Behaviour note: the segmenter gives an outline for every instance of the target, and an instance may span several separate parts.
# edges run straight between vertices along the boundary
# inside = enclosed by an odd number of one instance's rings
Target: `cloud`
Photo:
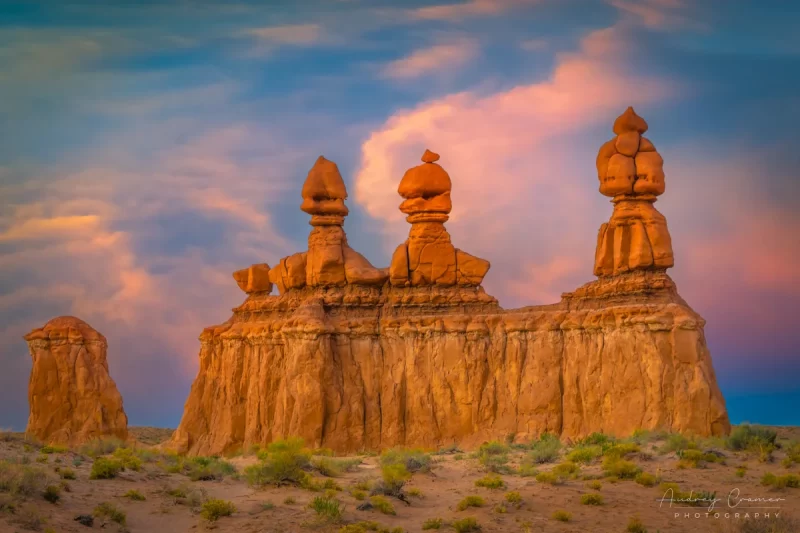
[[[698,29],[704,28],[705,25],[685,14],[686,6],[682,0],[607,0],[608,3],[619,10],[631,20],[648,28],[661,30],[679,27],[688,27]]]
[[[539,3],[539,0],[469,0],[465,2],[446,4],[418,8],[411,11],[412,18],[428,20],[440,20],[455,21],[470,17],[498,15],[510,9],[521,6]]]
[[[392,61],[385,66],[382,71],[382,77],[397,79],[410,79],[437,72],[453,70],[462,66],[476,55],[478,51],[478,45],[476,41],[468,39],[462,39],[452,43],[435,45],[428,48],[416,50],[406,57]]]
[[[324,35],[322,27],[318,24],[297,24],[293,25],[271,26],[257,28],[253,28],[246,30],[247,34],[252,36],[263,43],[283,45],[293,45],[297,46],[314,44],[319,42]]]

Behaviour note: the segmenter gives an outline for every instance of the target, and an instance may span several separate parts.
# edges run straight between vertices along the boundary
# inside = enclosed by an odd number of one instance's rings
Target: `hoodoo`
[[[444,225],[450,213],[452,180],[434,152],[426,151],[421,164],[406,172],[399,184],[400,208],[411,225],[408,239],[395,250],[389,269],[376,268],[348,246],[344,229],[346,188],[336,165],[320,156],[302,188],[303,210],[312,216],[308,250],[281,259],[273,269],[262,263],[234,273],[235,280],[249,296],[226,323],[205,329],[201,336],[200,368],[170,446],[192,454],[222,453],[290,436],[302,436],[309,445],[344,452],[402,446],[435,447],[455,443],[467,446],[512,435],[523,441],[547,431],[570,439],[598,431],[624,436],[638,429],[661,429],[707,435],[725,434],[731,429],[703,334],[704,320],[685,303],[665,270],[674,263],[665,218],[651,205],[664,190],[663,161],[644,134],[648,125],[629,108],[614,124],[615,139],[602,146],[597,161],[601,192],[615,199],[612,219],[601,228],[595,258],[596,280],[562,296],[560,303],[505,311],[480,287],[490,263],[455,248]],[[279,295],[269,294],[275,284]]]
[[[46,443],[76,445],[99,437],[112,436],[127,439],[127,418],[123,408],[122,398],[109,374],[107,360],[107,342],[104,336],[80,319],[68,315],[50,320],[41,328],[35,329],[25,336],[33,362],[28,391],[30,411],[26,434]]]

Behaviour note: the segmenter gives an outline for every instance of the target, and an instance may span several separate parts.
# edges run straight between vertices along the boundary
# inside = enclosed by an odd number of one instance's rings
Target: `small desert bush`
[[[736,524],[735,533],[797,533],[800,529],[800,522],[781,513],[780,516],[773,516],[769,518],[747,518]]]
[[[422,523],[422,530],[437,530],[441,529],[444,521],[440,518],[431,518]]]
[[[296,503],[296,501],[293,497],[289,496],[285,498],[283,502],[286,505],[292,505]]]
[[[627,533],[647,533],[647,530],[644,525],[642,521],[637,517],[631,517],[627,525],[626,529]]]
[[[747,467],[745,466],[741,466],[737,468],[735,472],[736,477],[743,478],[745,475],[747,471]]]
[[[603,495],[596,493],[589,493],[581,495],[580,502],[585,505],[593,505],[598,506],[604,504]]]
[[[110,454],[116,451],[117,449],[127,447],[126,443],[122,440],[114,437],[105,437],[103,438],[95,439],[84,444],[79,450],[80,454],[95,458],[104,455]]]
[[[567,461],[553,467],[551,472],[557,476],[564,478],[569,478],[576,477],[581,468],[578,465],[571,461]]]
[[[485,504],[485,500],[479,496],[471,495],[466,497],[458,503],[457,508],[460,511],[466,510],[467,508],[474,507],[481,507]]]
[[[646,487],[655,486],[659,482],[659,478],[652,474],[645,472],[641,472],[636,475],[634,479],[636,483]]]
[[[76,475],[74,471],[72,469],[68,468],[63,468],[59,470],[59,474],[62,479],[69,480],[74,480],[76,479]]]
[[[210,499],[202,504],[200,513],[201,517],[211,522],[217,521],[220,518],[230,516],[236,512],[236,507],[232,502],[219,499]]]
[[[688,449],[696,449],[697,445],[696,442],[683,435],[676,433],[668,434],[666,441],[659,450],[661,454],[672,452],[676,452]]]
[[[146,497],[139,491],[134,489],[131,489],[124,494],[123,497],[127,498],[133,501],[145,501]]]
[[[580,446],[573,449],[565,456],[566,460],[577,463],[590,464],[603,454],[602,448],[598,445],[591,445],[587,446]]]
[[[337,459],[325,456],[316,456],[311,459],[311,466],[321,474],[328,477],[336,477],[341,476],[344,472],[348,472],[361,463],[361,459],[357,458],[349,459]]]
[[[135,471],[140,471],[142,467],[142,462],[133,449],[129,448],[118,448],[113,452],[112,456],[122,464],[125,469],[129,469]]]
[[[362,501],[366,499],[367,493],[364,491],[356,489],[352,489],[350,492],[351,496],[357,500]]]
[[[40,453],[45,454],[51,454],[64,453],[68,451],[67,447],[59,445],[47,445],[40,448]]]
[[[23,529],[33,531],[39,531],[46,524],[46,520],[40,513],[36,506],[31,505],[27,505],[13,511],[14,512],[12,521]]]
[[[419,488],[415,487],[411,488],[410,488],[405,492],[410,496],[411,496],[419,498],[424,498],[424,494],[423,493]]]
[[[705,468],[707,464],[711,462],[716,463],[723,463],[724,459],[715,453],[707,452],[703,452],[699,450],[691,449],[677,451],[677,456],[680,460],[678,464],[678,468]]]
[[[309,507],[313,510],[320,519],[326,522],[333,523],[340,522],[342,518],[343,508],[342,503],[335,499],[317,496],[309,503]]]
[[[597,480],[591,480],[586,483],[586,487],[591,489],[594,490],[601,490],[602,486],[601,482]]]
[[[613,457],[609,457],[604,459],[602,467],[605,475],[613,478],[622,479],[634,479],[641,470],[636,464],[630,461]]]
[[[396,515],[395,509],[391,503],[384,496],[376,495],[370,497],[370,503],[372,504],[373,508],[384,514],[391,515]]]
[[[788,474],[780,476],[770,473],[765,473],[761,480],[761,484],[764,486],[770,486],[778,489],[787,487],[792,488],[800,488],[800,476],[793,474]]]
[[[758,426],[752,426],[747,424],[743,424],[734,428],[727,440],[727,447],[732,450],[737,451],[745,450],[750,451],[759,450],[763,447],[771,447],[774,451],[777,434],[774,430]]]
[[[420,449],[414,449],[394,448],[384,452],[380,458],[380,467],[396,465],[403,465],[409,473],[426,472],[430,470],[431,456]]]
[[[258,451],[259,464],[248,466],[244,473],[249,484],[255,486],[294,484],[301,485],[307,482],[308,475],[305,469],[310,466],[311,452],[304,445],[304,441],[299,438],[289,438],[289,439],[272,442],[265,450]]]
[[[615,439],[611,436],[599,432],[595,432],[578,441],[577,445],[582,446],[596,445],[601,446],[608,446],[614,443]]]
[[[372,532],[379,533],[405,533],[402,528],[398,527],[390,529],[387,527],[382,526],[378,523],[373,521],[362,521],[355,523],[346,525],[341,527],[338,531],[338,533],[368,533]]]
[[[563,522],[568,522],[572,519],[572,514],[564,510],[557,510],[553,512],[552,517],[554,519]]]
[[[236,473],[236,468],[230,463],[218,457],[200,457],[194,457],[184,462],[183,469],[184,473],[193,481],[201,481],[222,480],[226,476],[230,476]]]
[[[475,455],[482,466],[488,471],[504,473],[508,471],[507,463],[509,459],[508,455],[511,449],[506,445],[497,441],[492,441],[481,445]]]
[[[519,492],[515,491],[511,491],[506,493],[504,497],[506,501],[511,504],[518,505],[522,503],[522,498]]]
[[[411,474],[403,463],[383,465],[381,467],[382,482],[375,489],[376,491],[391,495],[400,494],[405,483],[411,478]]]
[[[526,460],[533,464],[541,464],[553,462],[558,459],[561,447],[561,443],[557,436],[547,433],[543,433],[539,439],[531,443],[530,450],[526,456]]]
[[[480,487],[492,489],[501,489],[505,487],[505,483],[500,476],[496,475],[487,475],[475,481],[475,486]]]
[[[786,468],[790,468],[794,463],[800,464],[800,441],[791,441],[786,447],[786,456],[783,460],[782,463]]]
[[[50,457],[46,454],[39,454],[41,455],[37,456],[36,461],[37,463],[41,463],[43,464],[48,462],[49,458]]]
[[[23,498],[35,495],[41,493],[50,480],[48,473],[40,467],[34,466],[13,464],[7,461],[0,461],[0,493],[7,493],[15,497]]]
[[[537,475],[539,471],[535,466],[527,461],[525,458],[518,468],[515,473],[522,477],[533,477]]]
[[[564,483],[564,478],[557,475],[552,472],[544,472],[537,474],[535,478],[537,482],[554,485],[558,485]]]
[[[453,522],[451,524],[456,533],[468,533],[480,531],[481,527],[475,518],[471,517],[467,517]]]
[[[55,504],[60,500],[61,496],[61,488],[56,485],[48,485],[45,489],[43,493],[43,498],[50,503]]]
[[[90,479],[110,479],[114,478],[122,471],[124,471],[125,467],[121,461],[117,459],[102,457],[98,457],[94,462],[90,474]]]
[[[665,431],[659,430],[654,431],[642,429],[636,429],[628,440],[635,443],[641,445],[664,439],[668,436]]]
[[[102,502],[94,508],[93,515],[97,518],[104,520],[108,519],[124,527],[126,523],[126,513],[113,504],[108,502]]]
[[[605,457],[624,458],[640,451],[640,448],[638,444],[627,442],[614,443],[606,449],[603,454]]]

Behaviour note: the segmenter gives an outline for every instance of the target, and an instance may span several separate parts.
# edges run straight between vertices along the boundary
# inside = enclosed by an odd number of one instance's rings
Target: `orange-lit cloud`
[[[423,7],[412,10],[412,16],[418,19],[454,21],[469,17],[493,15],[497,15],[515,7],[528,4],[536,4],[541,0],[468,0],[464,2],[442,4],[438,5]]]

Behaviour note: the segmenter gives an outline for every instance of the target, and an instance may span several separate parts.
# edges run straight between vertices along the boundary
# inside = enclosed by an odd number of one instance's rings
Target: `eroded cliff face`
[[[33,362],[28,391],[30,410],[26,434],[42,442],[74,446],[99,437],[111,436],[127,439],[127,418],[123,408],[122,398],[109,374],[106,354],[107,344],[106,338],[82,320],[69,316],[55,318],[40,328],[35,329],[25,336]]]
[[[637,429],[662,429],[705,435],[723,435],[731,429],[703,334],[704,321],[680,297],[662,262],[633,260],[636,250],[660,250],[645,233],[633,248],[621,239],[639,219],[612,218],[611,264],[622,268],[598,271],[599,279],[563,296],[557,304],[504,311],[480,286],[490,263],[453,247],[444,225],[451,207],[449,175],[435,163],[440,156],[426,151],[422,164],[405,174],[399,188],[411,228],[408,240],[396,249],[389,269],[375,269],[359,254],[359,276],[340,275],[349,267],[343,226],[345,189],[335,165],[321,157],[305,184],[303,210],[313,215],[309,250],[281,260],[268,274],[281,294],[271,295],[272,284],[251,283],[268,266],[256,265],[233,275],[249,296],[226,323],[205,329],[201,337],[200,368],[170,446],[192,454],[223,453],[290,436],[302,436],[310,446],[331,448],[340,452],[383,449],[397,445],[435,447],[456,443],[468,447],[510,435],[522,441],[549,431],[573,439],[597,431],[623,436]],[[633,176],[629,188],[618,187],[626,202],[651,204],[655,193],[649,190],[638,196]],[[622,131],[645,129],[627,111]],[[600,235],[596,257],[603,258],[609,242]],[[669,239],[665,220],[653,234]],[[336,239],[317,239],[320,229],[336,235]],[[654,178],[663,193],[663,172]]]

